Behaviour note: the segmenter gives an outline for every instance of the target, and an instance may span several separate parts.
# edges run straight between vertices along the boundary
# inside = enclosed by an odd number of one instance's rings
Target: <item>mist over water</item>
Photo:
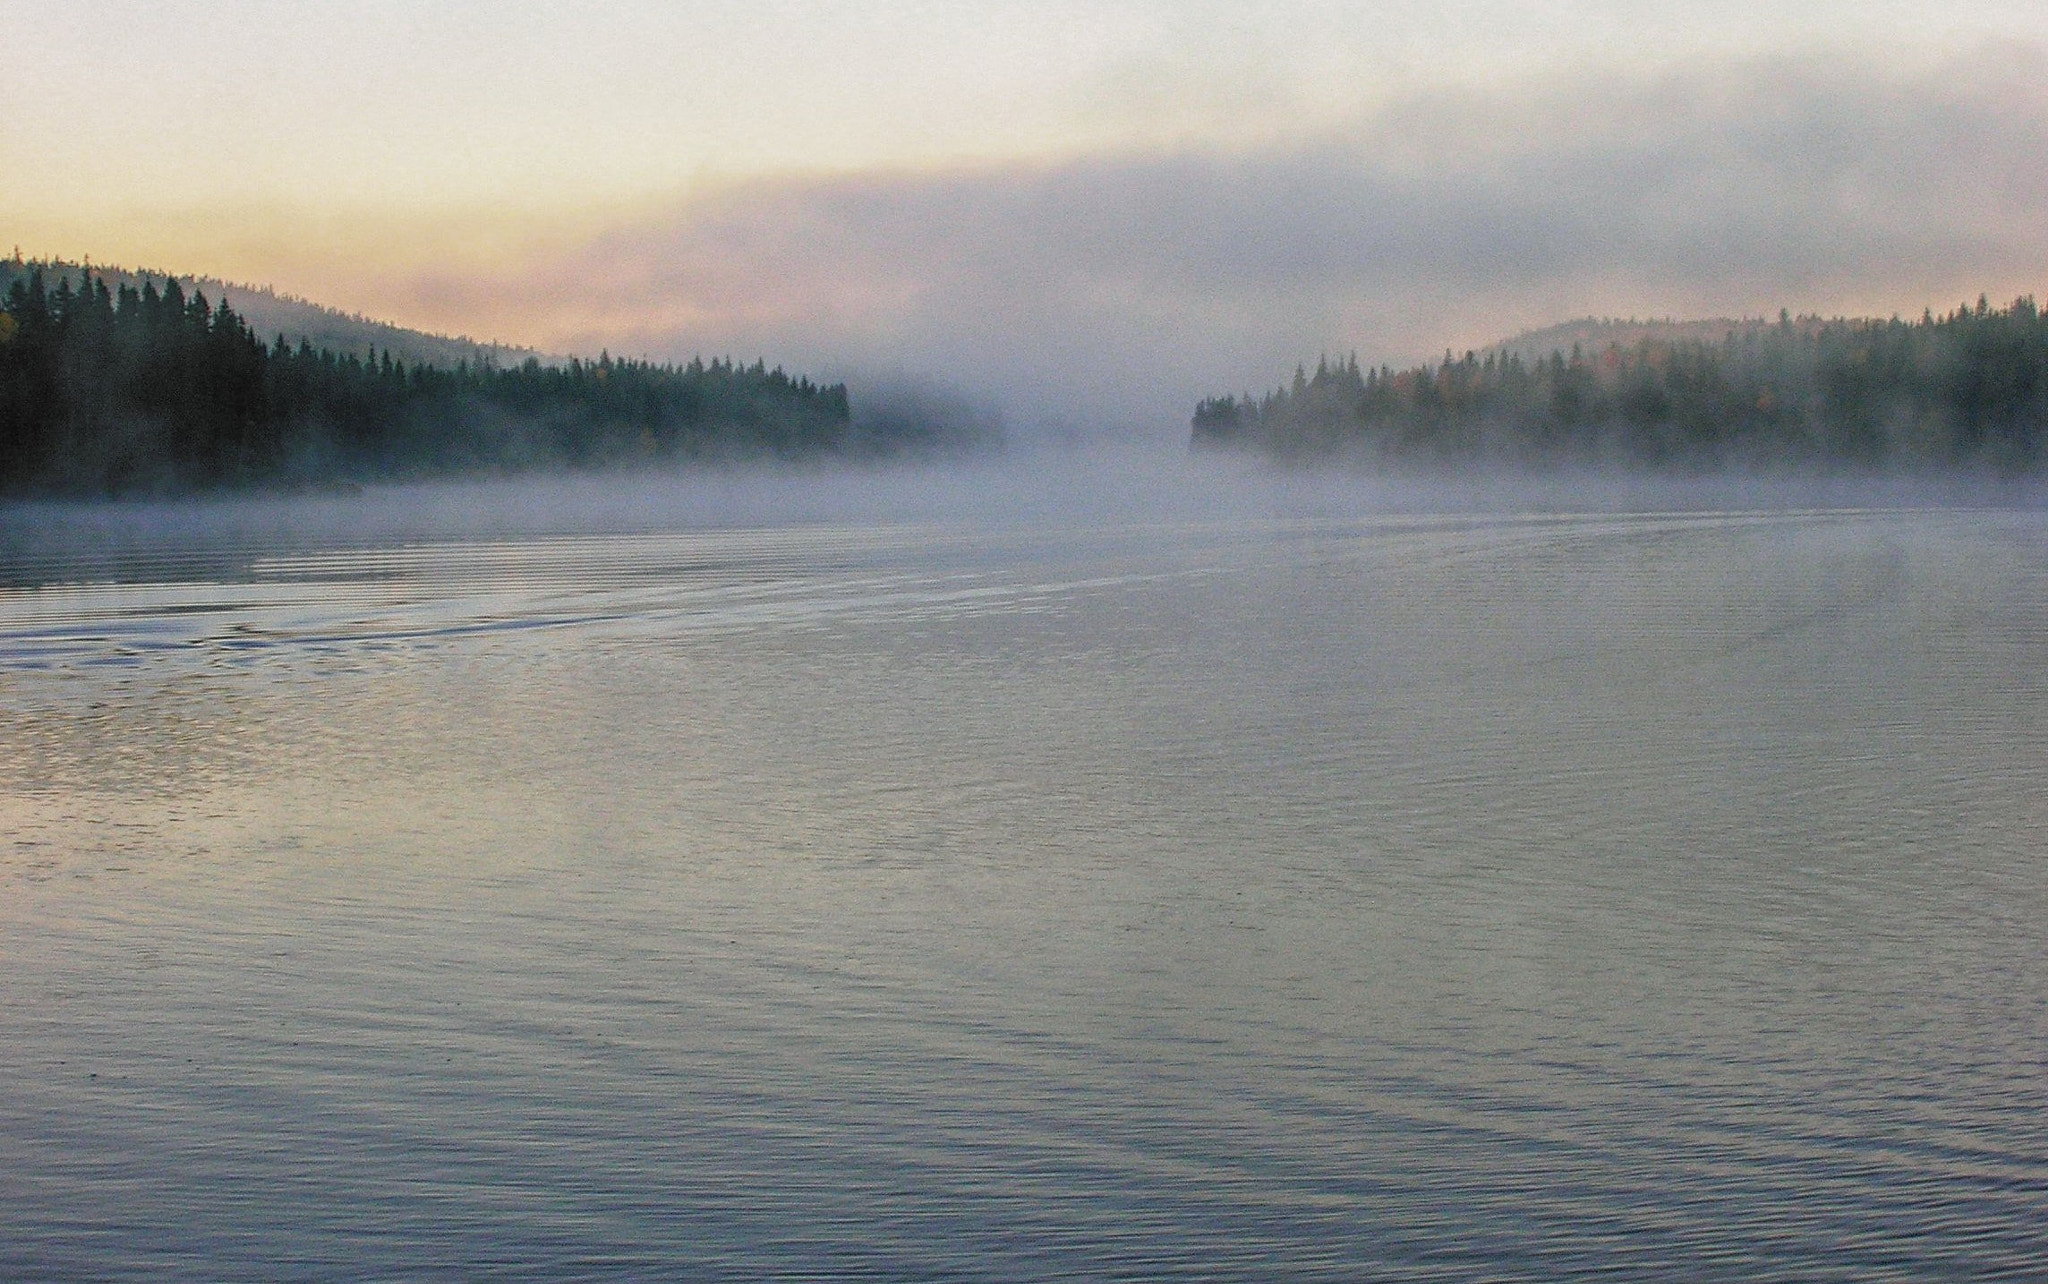
[[[501,480],[379,485],[342,492],[235,495],[159,500],[18,502],[0,505],[0,574],[36,583],[38,557],[62,567],[103,552],[113,565],[236,544],[340,544],[832,524],[936,523],[1000,529],[1192,520],[1341,519],[1403,514],[1721,510],[1866,507],[2040,507],[2048,498],[2039,477],[1889,473],[1820,475],[1717,473],[1685,476],[1624,469],[1532,471],[1472,464],[1451,472],[1280,466],[1248,455],[1188,453],[1179,430],[1170,441],[1098,439],[1071,444],[1023,433],[1001,450],[919,463],[780,465],[767,463],[532,475]]]
[[[2008,485],[1607,477],[1373,478],[1099,449],[922,468],[584,477],[306,497],[0,509],[0,1276],[30,1278],[1816,1278],[2026,1277],[2048,1263],[2047,882],[2048,522],[2036,491]]]

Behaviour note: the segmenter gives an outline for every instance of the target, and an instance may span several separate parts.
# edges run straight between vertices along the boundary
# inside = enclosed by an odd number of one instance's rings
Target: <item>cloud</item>
[[[819,368],[876,365],[931,373],[1009,403],[1014,421],[1064,413],[1084,420],[1169,424],[1203,391],[1270,384],[1322,349],[1400,361],[1579,314],[1773,314],[1778,308],[1893,311],[2033,288],[2048,264],[2048,80],[2038,48],[2000,45],[1914,72],[1819,57],[1739,61],[1640,78],[1594,72],[1409,96],[1342,130],[1256,147],[1092,156],[1057,162],[754,180],[626,221],[506,278],[420,278],[412,288],[450,308],[492,311],[556,344],[674,353],[735,350]]]

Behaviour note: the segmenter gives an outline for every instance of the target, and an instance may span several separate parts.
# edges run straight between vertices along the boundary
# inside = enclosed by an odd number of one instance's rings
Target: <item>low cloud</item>
[[[417,278],[414,297],[559,346],[680,354],[730,351],[845,373],[880,366],[937,377],[1005,404],[1012,420],[1174,428],[1203,391],[1267,386],[1322,349],[1400,362],[1579,314],[1718,315],[1800,310],[1888,312],[2033,290],[2048,268],[2048,69],[2038,49],[2014,45],[1911,72],[1823,58],[1748,61],[1639,79],[1591,74],[1409,97],[1344,130],[1248,150],[1186,150],[1036,164],[793,178],[728,187],[625,222],[505,278]]]

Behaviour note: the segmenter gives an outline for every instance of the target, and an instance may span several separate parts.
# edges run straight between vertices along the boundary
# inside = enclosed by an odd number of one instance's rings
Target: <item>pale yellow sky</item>
[[[1439,4],[1181,0],[994,0],[851,3],[822,0],[348,3],[277,0],[99,0],[69,5],[0,1],[10,54],[0,84],[0,221],[39,252],[188,260],[229,272],[289,261],[284,242],[311,237],[327,252],[375,250],[396,223],[454,241],[556,227],[745,175],[1055,156],[1179,144],[1226,146],[1329,127],[1393,93],[1571,64],[1682,62],[1704,50],[1769,50],[1849,37],[1910,54],[1992,35],[2048,35],[2048,6],[1998,3],[1538,3],[1474,0]]]

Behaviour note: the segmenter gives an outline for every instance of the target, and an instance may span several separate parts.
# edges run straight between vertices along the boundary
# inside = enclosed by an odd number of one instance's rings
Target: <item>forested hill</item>
[[[462,359],[451,365],[409,362],[386,351],[338,351],[261,335],[233,308],[175,280],[114,284],[94,273],[49,281],[33,269],[13,279],[0,299],[0,494],[81,494],[173,490],[230,485],[385,479],[565,466],[612,466],[645,461],[887,452],[895,443],[853,431],[846,389],[724,359],[677,366],[603,358],[548,366],[530,358],[512,367]]]
[[[1481,359],[1489,353],[1503,357],[1515,354],[1527,362],[1547,359],[1553,352],[1568,353],[1576,346],[1585,351],[1602,351],[1613,345],[1629,351],[1646,341],[1662,345],[1721,341],[1732,333],[1739,337],[1766,329],[1775,323],[1762,318],[1685,320],[1670,318],[1643,319],[1598,318],[1590,316],[1520,333],[1479,352]]]
[[[178,277],[186,294],[203,293],[214,303],[226,302],[256,335],[269,342],[282,334],[290,347],[308,341],[314,348],[363,355],[372,350],[389,353],[400,362],[452,367],[461,362],[515,365],[530,357],[549,358],[531,349],[428,333],[329,308],[263,287],[225,282],[213,277]],[[51,261],[39,262],[0,257],[0,300],[4,300],[14,283],[38,271],[50,291],[67,282],[75,292],[88,274],[117,292],[124,286],[140,291],[145,282],[164,282],[170,274]]]
[[[1914,321],[1796,318],[1782,314],[1777,322],[1711,323],[1719,337],[1706,337],[1683,323],[1657,323],[1630,341],[1527,354],[1522,341],[1406,369],[1361,369],[1355,358],[1296,372],[1292,384],[1265,395],[1208,397],[1195,408],[1191,436],[1196,447],[1233,447],[1304,459],[1340,457],[1423,464],[1488,458],[1516,463],[1616,462],[1683,467],[1749,466],[1972,467],[2025,471],[2048,463],[2048,321],[2028,296],[2002,309],[1979,303]]]

